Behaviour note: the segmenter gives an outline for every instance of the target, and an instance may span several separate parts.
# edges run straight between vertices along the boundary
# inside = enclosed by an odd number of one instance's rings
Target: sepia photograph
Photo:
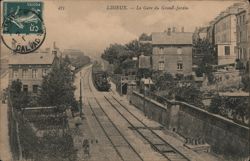
[[[0,161],[250,161],[250,155],[250,8],[248,0],[1,0],[0,5],[0,29],[1,33],[0,58]]]

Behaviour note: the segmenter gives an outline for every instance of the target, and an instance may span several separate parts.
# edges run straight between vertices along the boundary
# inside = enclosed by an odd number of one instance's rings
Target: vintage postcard
[[[106,0],[2,0],[0,12],[1,29],[0,64],[0,161],[139,161],[250,161],[249,134],[250,84],[250,9],[248,0]]]

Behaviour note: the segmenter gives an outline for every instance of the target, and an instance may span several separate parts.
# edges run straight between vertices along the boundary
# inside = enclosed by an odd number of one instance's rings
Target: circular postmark
[[[46,35],[46,31],[45,26],[41,17],[38,13],[32,10],[24,9],[19,9],[18,11],[12,12],[8,15],[4,17],[2,26],[3,28],[1,34],[1,38],[6,47],[16,53],[25,54],[33,52],[39,48],[41,46],[45,39]]]

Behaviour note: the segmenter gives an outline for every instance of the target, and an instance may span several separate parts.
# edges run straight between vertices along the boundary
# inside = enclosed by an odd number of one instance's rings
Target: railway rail
[[[113,96],[110,97],[104,96],[107,101],[129,124],[132,128],[134,130],[138,133],[139,133],[141,137],[147,141],[151,146],[154,149],[158,152],[169,161],[190,161],[190,159],[184,154],[183,154],[174,147],[171,145],[160,136],[148,126],[143,122],[136,116],[125,106],[122,104]]]
[[[173,161],[191,161],[187,156],[179,151],[160,136],[150,127],[143,122],[124,105],[118,100],[113,96],[107,98],[107,94],[104,98],[111,106],[116,111],[126,120],[131,127],[131,129],[135,130],[144,140],[150,144],[153,149],[161,154],[166,160]],[[107,114],[99,102],[96,97],[92,98],[88,98],[88,103],[91,110],[93,114],[97,121],[114,148],[121,159],[122,160],[131,160],[125,157],[129,156],[133,156],[132,160],[144,160],[135,149],[131,145],[129,142],[113,122]],[[120,148],[121,145],[117,144],[117,139],[115,142],[114,136],[110,135],[111,133],[119,134],[120,138],[119,141],[125,143],[125,147],[129,150],[131,154],[126,153],[124,154]],[[92,93],[92,90],[89,78],[91,70],[87,70],[89,71],[85,73],[87,77],[87,84],[88,88]],[[115,131],[111,132],[107,125],[112,126]]]
[[[100,105],[99,101],[95,98],[89,98],[88,100],[88,104],[93,114],[93,115],[102,129],[108,139],[117,153],[119,157],[122,161],[132,161],[130,160],[137,161],[143,161],[143,159],[139,154],[133,147],[122,133],[113,122],[104,110],[102,106]]]

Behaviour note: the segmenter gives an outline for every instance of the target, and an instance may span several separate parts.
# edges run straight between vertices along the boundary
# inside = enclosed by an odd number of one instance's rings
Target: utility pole
[[[146,88],[145,79],[145,75],[143,74],[144,79],[143,84],[143,89],[144,87],[143,94],[144,92],[143,106],[144,114],[146,117],[146,109],[145,105],[146,101]]]
[[[80,108],[79,106],[80,116],[81,118],[82,116],[83,113],[82,112],[82,86],[81,81],[82,83],[82,76],[80,71],[80,91],[79,104]]]
[[[144,82],[144,96],[143,107],[145,117],[146,115],[146,110],[145,107],[146,109],[145,104],[146,99],[145,101],[146,97],[146,86]]]
[[[247,108],[248,109],[248,114],[250,114],[250,86],[248,85],[248,91],[249,91],[249,101],[248,101],[248,107]],[[248,60],[248,76],[250,80],[250,52],[248,56],[249,56],[249,60]],[[250,125],[250,122],[249,122],[249,125]],[[248,116],[249,116],[249,115]]]

